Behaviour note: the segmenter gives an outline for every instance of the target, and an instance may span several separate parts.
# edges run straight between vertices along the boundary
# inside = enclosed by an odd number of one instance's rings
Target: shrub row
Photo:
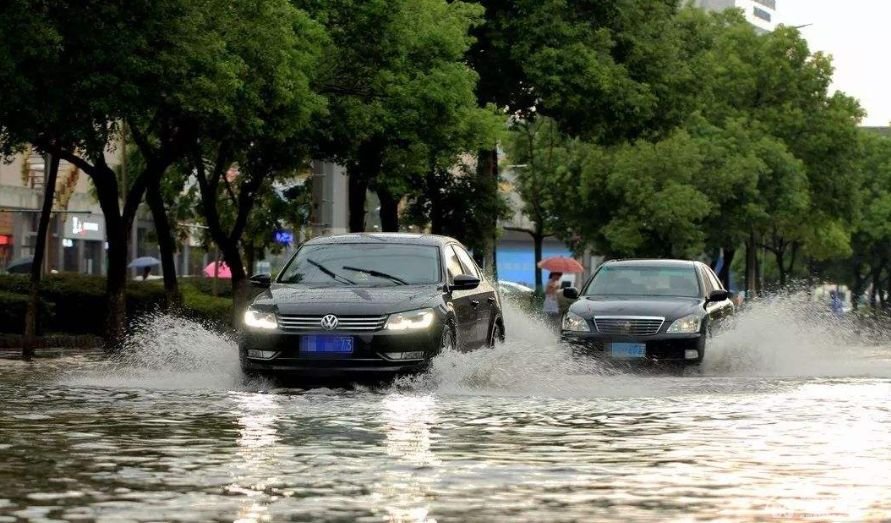
[[[104,277],[71,274],[47,275],[41,283],[40,292],[41,300],[40,333],[63,333],[75,335],[102,335],[107,307]],[[22,333],[29,283],[27,276],[13,275],[0,275],[0,333]],[[197,286],[186,284],[182,286],[184,315],[224,328],[231,324],[232,300],[203,293]],[[132,319],[144,314],[160,310],[166,301],[162,281],[134,281],[128,283],[126,294],[128,317]],[[228,282],[220,282],[220,288],[229,288]]]

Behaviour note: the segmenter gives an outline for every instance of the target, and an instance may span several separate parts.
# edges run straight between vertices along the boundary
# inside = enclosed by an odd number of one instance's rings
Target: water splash
[[[790,294],[754,303],[738,313],[727,330],[710,341],[703,366],[680,373],[645,373],[620,364],[573,357],[548,322],[516,305],[507,302],[504,312],[508,339],[504,344],[468,353],[454,352],[435,358],[428,374],[399,380],[385,390],[407,390],[427,393],[589,397],[670,394],[689,389],[694,378],[737,377],[891,377],[891,350],[867,339],[853,321],[838,320],[826,314],[801,294]],[[143,317],[129,336],[120,357],[64,375],[67,384],[107,387],[176,390],[267,390],[276,383],[260,380],[247,381],[241,372],[235,341],[200,323],[165,313]]]
[[[729,328],[711,341],[702,369],[705,375],[824,377],[891,377],[891,352],[886,345],[877,341],[874,331],[849,315],[845,318],[834,317],[823,304],[813,302],[805,292],[796,292],[770,297],[755,303],[738,312]]]
[[[113,358],[98,368],[86,373],[76,373],[65,377],[65,383],[119,388],[126,387],[175,390],[188,389],[227,390],[245,388],[245,381],[240,369],[236,343],[230,338],[199,322],[170,314],[158,313],[144,316],[132,327],[120,355]]]

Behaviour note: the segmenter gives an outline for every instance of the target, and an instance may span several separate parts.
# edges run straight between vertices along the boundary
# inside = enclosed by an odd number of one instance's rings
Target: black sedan
[[[422,371],[436,354],[453,349],[470,350],[503,340],[505,331],[499,295],[461,244],[451,238],[429,235],[391,234],[350,234],[313,239],[303,244],[273,282],[267,274],[251,278],[254,285],[266,288],[246,310],[239,345],[242,367],[247,373],[284,374],[321,377],[348,374],[387,374]]]
[[[573,288],[564,289],[564,296],[576,300],[562,319],[562,339],[571,344],[580,352],[623,360],[670,362],[700,364],[705,354],[707,339],[723,320],[734,313],[734,306],[729,299],[729,294],[710,267],[700,262],[675,260],[621,260],[607,262],[600,266],[581,291]]]

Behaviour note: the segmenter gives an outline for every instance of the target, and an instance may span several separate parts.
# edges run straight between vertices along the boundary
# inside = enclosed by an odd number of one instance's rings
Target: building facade
[[[761,32],[768,32],[774,30],[777,25],[776,4],[777,0],[696,0],[695,5],[704,9],[709,10],[718,11],[731,8],[737,8],[743,11],[747,19],[755,28]]]
[[[56,182],[52,213],[46,243],[45,268],[47,272],[76,272],[99,275],[104,273],[105,259],[105,221],[101,210],[90,192],[90,184],[86,176],[76,168],[66,162],[61,162]],[[13,158],[10,163],[0,163],[0,272],[13,261],[35,255],[37,232],[45,185],[45,158],[33,151],[27,150]]]

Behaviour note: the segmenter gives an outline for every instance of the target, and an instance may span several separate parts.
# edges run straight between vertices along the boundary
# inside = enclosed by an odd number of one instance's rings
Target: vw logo
[[[325,316],[320,320],[321,326],[326,330],[333,330],[337,328],[339,322],[337,317],[333,314],[329,314]]]

